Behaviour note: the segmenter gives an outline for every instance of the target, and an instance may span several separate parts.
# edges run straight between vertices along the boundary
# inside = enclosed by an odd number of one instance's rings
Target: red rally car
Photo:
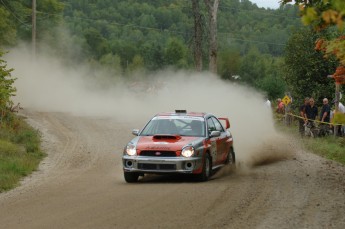
[[[212,174],[212,171],[227,164],[235,165],[235,154],[233,144],[233,137],[229,130],[230,126],[228,118],[216,118],[213,114],[204,113],[188,112],[184,110],[176,110],[175,112],[163,113],[159,113],[150,120],[141,131],[136,129],[131,132],[136,136],[125,147],[122,158],[124,175],[125,180],[130,183],[137,182],[139,177],[149,173],[158,174],[177,173],[194,174],[199,181],[207,181]],[[220,120],[224,121],[225,126],[222,125]]]

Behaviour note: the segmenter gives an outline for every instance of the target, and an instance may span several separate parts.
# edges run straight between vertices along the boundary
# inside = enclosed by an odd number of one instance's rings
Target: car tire
[[[227,166],[228,165],[235,166],[236,162],[235,164],[236,160],[235,155],[233,148],[231,147],[228,154],[226,161]]]
[[[139,175],[138,173],[132,172],[124,172],[124,178],[127,183],[134,183],[138,181]]]
[[[207,181],[211,176],[212,174],[212,161],[210,155],[207,153],[205,156],[203,163],[202,173],[201,171],[201,173],[197,175],[197,180],[201,182]]]

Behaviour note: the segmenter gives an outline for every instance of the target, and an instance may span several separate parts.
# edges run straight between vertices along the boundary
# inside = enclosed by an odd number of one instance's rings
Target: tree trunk
[[[207,6],[209,18],[209,68],[210,72],[217,74],[217,14],[219,3],[220,0],[205,0],[205,5]]]
[[[202,22],[200,10],[199,0],[192,0],[192,7],[194,18],[194,59],[195,67],[196,71],[202,71],[202,26]]]

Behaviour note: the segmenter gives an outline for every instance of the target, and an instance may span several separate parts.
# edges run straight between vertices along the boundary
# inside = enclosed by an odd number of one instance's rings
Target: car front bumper
[[[202,170],[202,158],[198,157],[192,157],[188,158],[180,157],[163,157],[141,156],[131,156],[125,155],[122,157],[123,163],[123,168],[125,172],[129,172],[152,173],[187,173],[185,174],[192,173],[197,173]]]

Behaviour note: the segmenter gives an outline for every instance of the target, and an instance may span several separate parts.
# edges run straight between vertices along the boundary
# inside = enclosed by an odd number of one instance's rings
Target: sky
[[[281,0],[249,0],[253,3],[256,3],[258,7],[263,7],[268,8],[275,9],[279,8],[279,1]]]

